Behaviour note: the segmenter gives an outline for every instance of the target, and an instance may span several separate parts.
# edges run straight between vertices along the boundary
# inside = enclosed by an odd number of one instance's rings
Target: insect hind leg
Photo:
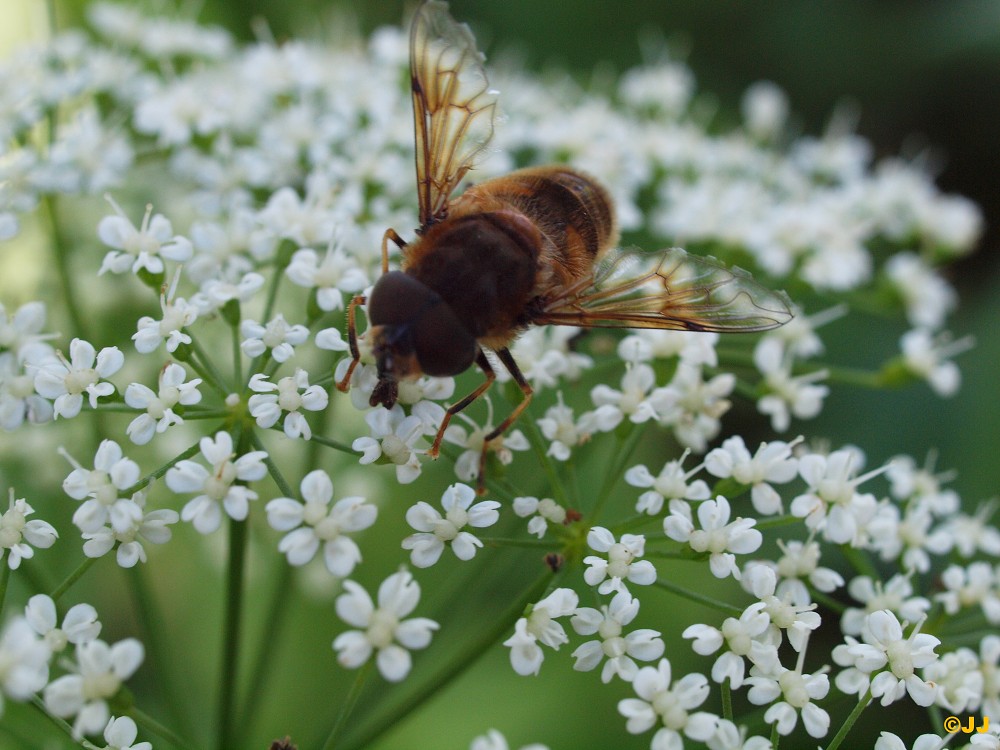
[[[479,473],[477,491],[479,495],[485,494],[485,466],[487,453],[491,442],[504,434],[529,405],[533,397],[533,389],[524,377],[508,348],[505,347],[497,350],[496,354],[521,390],[524,398],[501,423],[484,437],[479,463]]]
[[[349,349],[352,356],[352,360],[344,376],[340,381],[336,383],[336,387],[342,392],[348,392],[351,378],[360,360],[360,351],[358,346],[356,324],[356,308],[366,303],[366,297],[362,295],[358,295],[353,298],[349,304],[347,310],[347,329]]]
[[[388,244],[390,240],[402,250],[405,250],[408,245],[393,228],[388,228],[383,235],[381,251],[382,251],[382,274],[387,273],[389,269]]]
[[[465,397],[448,408],[442,421],[428,454],[432,458],[437,458],[445,431],[452,417],[459,412],[463,410],[485,393],[496,379],[496,374],[482,350],[480,348],[475,361],[485,374],[486,380]]]

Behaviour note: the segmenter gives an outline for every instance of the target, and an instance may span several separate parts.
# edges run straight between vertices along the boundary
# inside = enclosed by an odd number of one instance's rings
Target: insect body
[[[390,228],[383,239],[383,272],[368,298],[369,334],[379,376],[369,403],[391,407],[396,401],[399,381],[424,375],[455,376],[476,363],[487,377],[484,383],[448,409],[428,454],[436,456],[449,420],[485,392],[496,376],[483,348],[493,351],[524,393],[524,399],[484,440],[480,461],[480,491],[488,442],[502,435],[529,403],[532,391],[507,348],[527,326],[546,324],[733,332],[758,331],[780,326],[792,317],[784,298],[743,274],[675,248],[650,254],[610,252],[619,239],[613,205],[607,190],[589,176],[563,165],[529,168],[477,184],[453,200],[451,195],[491,137],[495,95],[490,89],[470,30],[450,17],[446,3],[430,0],[418,7],[411,30],[410,64],[415,123],[416,165],[420,223],[417,239],[407,244]],[[346,391],[359,358],[354,310],[367,300],[357,296],[348,307],[348,335],[353,361],[338,387]],[[401,270],[388,272],[388,241],[403,249]]]

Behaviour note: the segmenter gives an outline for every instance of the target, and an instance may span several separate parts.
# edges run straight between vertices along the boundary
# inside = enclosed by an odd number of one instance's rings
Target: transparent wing
[[[419,6],[412,23],[410,45],[410,68],[415,127],[416,168],[421,228],[447,216],[449,197],[492,136],[497,92],[490,89],[483,65],[484,57],[476,48],[474,37],[467,25],[458,23],[449,15],[447,3],[430,0]]]
[[[717,332],[750,332],[768,330],[782,325],[793,318],[785,295],[766,288],[741,269],[723,267],[714,260],[690,255],[677,247],[655,253],[622,252],[601,265],[594,276],[566,289],[559,290],[547,299],[541,313],[533,318],[534,323],[603,327],[647,328]]]

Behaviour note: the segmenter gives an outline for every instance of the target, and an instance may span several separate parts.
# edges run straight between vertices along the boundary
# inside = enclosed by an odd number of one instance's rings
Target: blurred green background
[[[721,107],[736,113],[742,92],[753,82],[768,78],[787,90],[798,129],[819,134],[835,106],[848,100],[859,105],[858,131],[872,142],[878,156],[931,152],[941,188],[976,199],[985,212],[988,229],[978,253],[957,263],[949,273],[963,300],[950,325],[957,336],[974,333],[978,346],[960,358],[966,384],[956,398],[941,401],[922,384],[893,394],[835,387],[822,418],[792,428],[828,437],[833,446],[852,441],[867,450],[871,465],[904,451],[921,460],[932,446],[939,451],[938,468],[958,470],[955,486],[969,505],[997,494],[998,412],[997,364],[1000,360],[1000,341],[993,324],[999,313],[1000,192],[995,186],[998,161],[995,141],[1000,115],[1000,4],[993,0],[841,0],[835,3],[787,0],[725,2],[700,0],[608,2],[604,0],[452,0],[452,15],[469,22],[488,57],[513,49],[529,68],[566,67],[585,81],[596,69],[622,71],[643,61],[640,39],[661,37],[692,66],[700,91],[715,94]],[[381,749],[466,748],[468,739],[494,725],[505,732],[514,748],[528,741],[545,742],[553,748],[648,748],[649,736],[623,739],[623,721],[614,711],[614,699],[630,694],[625,685],[600,686],[595,674],[568,674],[568,650],[548,656],[540,678],[519,678],[508,668],[506,650],[494,649],[447,692],[380,742]],[[339,627],[327,602],[296,609],[286,632],[297,641],[275,643],[285,693],[265,713],[264,725],[292,729],[310,724],[306,711],[335,712],[343,674],[327,675],[333,660],[328,643]],[[253,18],[264,18],[277,40],[304,36],[329,38],[345,25],[367,32],[382,24],[401,24],[414,4],[393,0],[374,2],[231,0],[204,0],[200,17],[250,39]],[[184,610],[163,612],[165,627],[174,631],[192,671],[203,662],[214,665],[221,582],[209,575],[202,590],[187,593]],[[180,528],[170,553],[169,578],[161,564],[139,574],[158,596],[176,597],[175,581],[199,574],[199,567],[217,548],[185,560],[184,551],[204,546],[189,528]],[[880,325],[846,325],[844,338],[830,337],[831,361],[856,362],[870,360],[859,347],[892,352],[903,329]],[[514,553],[476,561],[484,582],[482,591],[458,597],[458,615],[476,612],[475,598],[507,598],[506,565],[527,558]],[[196,679],[184,695],[188,705],[143,706],[169,724],[171,712],[210,710],[214,696]],[[423,579],[429,606],[449,598],[449,576],[440,569]],[[913,710],[901,705],[886,713],[868,711],[869,730],[912,718]],[[84,3],[55,0],[60,27],[77,24]],[[421,486],[421,499],[437,500],[429,491],[452,480],[440,465]],[[252,597],[267,601],[274,580],[252,578]],[[192,612],[204,614],[198,637],[202,643],[183,636]],[[688,604],[664,596],[665,607],[685,607],[684,622],[698,618]],[[380,684],[363,699],[362,709],[378,708]],[[688,658],[689,648],[668,644],[668,656]],[[300,675],[302,688],[289,687],[288,674]],[[116,626],[116,638],[130,633],[128,622]],[[311,686],[331,680],[329,696]],[[468,633],[474,634],[478,623],[466,615]],[[26,0],[32,11],[43,6],[42,0]],[[117,576],[124,586],[137,574],[121,574]],[[168,2],[149,2],[146,7],[164,8]],[[397,534],[380,523],[378,533]]]

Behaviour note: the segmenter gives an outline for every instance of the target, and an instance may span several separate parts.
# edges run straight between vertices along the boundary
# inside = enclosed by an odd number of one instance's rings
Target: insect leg
[[[482,350],[480,349],[476,358],[476,364],[483,370],[486,380],[465,397],[448,408],[436,435],[428,454],[432,458],[437,458],[444,433],[452,417],[457,413],[461,411],[477,399],[492,385],[496,378],[496,374]]]
[[[342,392],[347,392],[352,375],[360,360],[360,352],[358,347],[356,325],[356,307],[366,303],[366,297],[359,295],[353,298],[349,304],[347,310],[347,329],[349,348],[352,356],[352,360],[345,375],[335,386]]]
[[[477,493],[481,495],[485,493],[485,465],[488,448],[491,441],[501,436],[518,418],[531,402],[533,395],[533,389],[524,377],[509,350],[505,347],[496,351],[498,357],[522,391],[524,398],[500,424],[485,436],[479,462],[479,475]]]
[[[406,248],[407,244],[398,234],[394,229],[390,228],[383,234],[382,247],[382,273],[387,273],[389,268],[388,257],[388,243],[391,239],[401,250]]]

